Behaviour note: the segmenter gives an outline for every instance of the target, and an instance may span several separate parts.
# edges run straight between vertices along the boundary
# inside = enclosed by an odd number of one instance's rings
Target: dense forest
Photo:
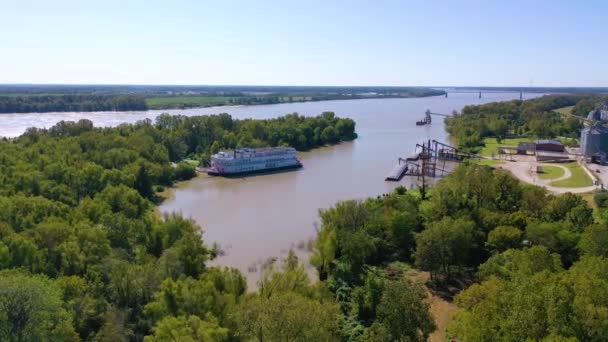
[[[53,94],[49,95],[22,95],[0,96],[0,113],[18,113],[41,112],[93,111],[124,111],[147,110],[147,106],[145,100],[142,96],[134,95],[121,95],[67,94],[58,95]]]
[[[154,122],[147,121],[111,128],[95,128],[90,121],[61,122],[47,130],[30,129],[19,138],[0,140],[0,304],[0,341],[75,341],[79,340],[118,341],[138,340],[165,341],[171,336],[187,336],[192,340],[217,341],[247,339],[265,334],[317,336],[317,325],[335,333],[337,309],[329,292],[307,282],[305,271],[293,255],[284,263],[268,266],[258,294],[245,295],[246,283],[239,271],[206,266],[216,253],[214,248],[203,243],[201,229],[193,222],[178,215],[169,215],[159,218],[153,209],[159,188],[194,176],[194,169],[187,163],[170,164],[186,156],[195,157],[220,147],[257,146],[292,143],[299,148],[309,148],[356,138],[354,121],[326,114],[307,118],[294,114],[270,120],[234,120],[227,114],[195,117],[162,115]],[[277,315],[291,312],[298,331],[283,332],[276,324]],[[315,321],[301,315],[316,311]]]
[[[342,312],[340,338],[346,341],[424,341],[435,328],[426,300],[426,291],[410,279],[408,272],[411,266],[430,273],[428,287],[434,294],[449,298],[456,294],[454,301],[461,308],[448,326],[447,337],[464,341],[600,341],[608,339],[608,226],[605,220],[594,222],[591,208],[581,197],[568,193],[555,197],[539,187],[522,184],[505,172],[494,172],[489,167],[465,164],[458,168],[432,190],[430,199],[423,201],[401,188],[389,195],[363,201],[344,201],[320,213],[323,224],[319,232],[312,261],[317,268],[323,284],[334,294]]]
[[[0,268],[0,339],[10,341],[52,340],[67,341],[168,341],[313,340],[334,341],[424,341],[436,328],[427,300],[430,290],[468,287],[454,298],[461,309],[447,329],[449,336],[466,341],[521,340],[603,340],[608,336],[606,291],[608,287],[608,227],[605,221],[594,222],[591,209],[580,196],[569,194],[554,196],[539,187],[521,184],[509,175],[486,167],[465,164],[436,185],[427,201],[398,187],[393,193],[364,201],[344,201],[320,212],[321,222],[311,261],[317,269],[320,281],[313,284],[295,254],[267,266],[255,292],[247,294],[245,278],[236,270],[208,266],[217,250],[204,244],[200,227],[176,214],[159,217],[153,212],[153,186],[180,179],[179,172],[169,164],[169,152],[161,137],[173,128],[145,122],[108,129],[93,128],[87,123],[63,123],[47,131],[31,131],[16,139],[2,142],[0,153]],[[408,272],[415,267],[432,275],[426,286],[411,278]]]
[[[575,116],[562,117],[560,113],[553,111],[556,109],[569,106],[575,106],[572,113],[585,118],[589,110],[585,104],[598,98],[593,96],[573,95],[550,95],[534,99],[522,101],[516,100],[504,102],[494,102],[481,105],[466,106],[462,111],[453,117],[446,118],[446,129],[452,136],[457,138],[460,146],[466,149],[474,150],[483,145],[483,137],[496,137],[500,139],[510,135],[518,136],[522,135],[540,138],[552,138],[559,137],[576,138],[580,136],[580,130],[583,126],[583,121]]]
[[[572,111],[572,114],[583,117],[587,117],[590,111],[592,111],[600,107],[608,102],[608,96],[604,95],[604,96],[597,95],[599,96],[586,96],[579,100],[574,107]]]
[[[434,187],[425,200],[401,187],[392,193],[363,201],[345,201],[320,211],[321,224],[311,258],[321,280],[313,283],[295,254],[267,265],[255,292],[247,293],[246,279],[235,269],[209,266],[218,251],[204,242],[203,231],[192,221],[175,214],[160,216],[153,211],[159,188],[195,176],[191,165],[178,162],[185,157],[204,159],[219,148],[289,144],[304,149],[355,138],[355,122],[326,113],[310,118],[292,114],[272,120],[234,120],[227,114],[195,117],[162,115],[155,120],[109,128],[94,128],[90,121],[62,122],[46,130],[30,129],[20,137],[0,142],[0,340],[13,341],[176,341],[424,341],[436,328],[428,303],[429,292],[454,298],[461,308],[448,328],[447,335],[465,341],[573,340],[596,341],[608,339],[608,258],[608,227],[603,213],[595,221],[591,207],[579,196],[571,194],[555,196],[538,187],[521,184],[508,174],[465,163]],[[410,274],[427,271],[431,277],[425,285]],[[596,198],[603,208],[607,201],[605,195]]]

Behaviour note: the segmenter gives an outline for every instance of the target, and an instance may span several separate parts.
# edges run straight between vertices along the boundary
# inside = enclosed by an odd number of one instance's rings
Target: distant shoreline
[[[380,98],[409,98],[433,96],[446,94],[445,90],[426,87],[314,87],[244,86],[119,86],[105,85],[101,86],[89,85],[0,85],[0,113],[14,114],[19,113],[86,112],[100,112],[109,111],[131,112],[149,110],[169,110],[217,107],[233,105],[252,105],[293,103],[317,101]]]
[[[196,105],[157,107],[149,107],[145,109],[93,110],[95,109],[86,110],[86,108],[75,110],[72,109],[63,111],[54,110],[50,111],[13,112],[0,112],[0,116],[5,115],[34,114],[48,114],[55,113],[59,114],[64,113],[80,112],[85,113],[108,113],[131,112],[164,111],[204,108],[216,108],[239,107],[266,105],[293,104],[298,103],[316,102],[335,101],[362,100],[401,99],[422,98],[439,96],[443,96],[443,94],[426,94],[424,95],[398,96],[378,96],[376,97],[370,96],[338,98],[318,99],[314,99],[298,101],[288,101],[268,103],[235,104],[228,103],[224,104]]]

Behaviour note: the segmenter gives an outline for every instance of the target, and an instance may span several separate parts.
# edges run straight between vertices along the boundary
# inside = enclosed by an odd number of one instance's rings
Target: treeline
[[[389,195],[363,201],[345,201],[320,212],[322,222],[311,258],[321,281],[312,284],[304,268],[292,252],[285,260],[267,265],[257,291],[248,294],[245,278],[236,270],[209,266],[217,251],[203,243],[201,228],[176,214],[159,217],[153,212],[156,187],[193,176],[188,164],[174,166],[169,162],[180,155],[203,155],[222,145],[297,140],[310,126],[313,145],[342,136],[322,133],[327,129],[341,131],[332,112],[313,118],[292,115],[272,120],[233,120],[228,114],[187,118],[163,115],[154,123],[147,121],[111,128],[94,128],[90,122],[61,123],[47,130],[31,129],[19,138],[0,141],[0,324],[0,340],[17,341],[53,340],[64,341],[200,341],[339,341],[425,341],[436,326],[429,311],[427,288],[411,278],[411,265],[431,273],[431,288],[461,288],[463,284],[475,283],[455,297],[462,310],[449,326],[448,336],[467,341],[574,340],[605,340],[608,336],[606,292],[608,288],[608,225],[594,222],[592,210],[580,196],[569,194],[554,196],[537,186],[523,185],[504,172],[494,172],[487,167],[465,164],[437,184],[426,201],[400,187]],[[354,130],[344,129],[345,137],[355,137]]]
[[[459,141],[459,145],[465,149],[474,150],[483,145],[483,139],[487,137],[495,137],[501,139],[509,135],[526,135],[541,138],[553,138],[560,136],[571,138],[576,138],[580,136],[580,130],[583,126],[582,120],[570,116],[565,118],[553,110],[564,107],[576,105],[580,101],[587,97],[576,95],[551,95],[523,101],[516,100],[505,102],[495,102],[481,105],[467,106],[463,108],[462,112],[454,117],[445,118],[446,130]]]
[[[196,341],[285,340],[332,340],[338,332],[338,308],[331,294],[320,284],[311,284],[304,269],[292,252],[284,262],[267,266],[258,293],[246,294],[247,282],[237,270],[211,267],[207,263],[217,255],[215,249],[203,244],[201,227],[179,215],[169,215],[159,218],[154,209],[157,190],[176,181],[193,177],[194,169],[186,163],[172,165],[171,161],[193,153],[205,153],[213,146],[224,145],[286,143],[293,139],[303,146],[312,147],[355,137],[354,122],[326,113],[318,117],[309,118],[293,115],[271,120],[233,120],[228,114],[188,118],[163,115],[154,123],[147,121],[111,128],[95,128],[90,121],[61,122],[49,129],[30,129],[19,138],[0,141],[0,341],[142,341],[188,340]]]
[[[572,114],[583,117],[587,117],[590,112],[600,107],[608,102],[608,96],[586,96],[577,102],[572,111]]]
[[[221,92],[211,94],[186,96],[179,94],[172,96],[155,96],[146,98],[149,109],[160,109],[191,108],[232,105],[257,105],[315,101],[344,100],[375,98],[398,98],[421,97],[443,95],[443,91],[428,89],[413,89],[405,92],[375,93],[371,94],[355,93],[319,93],[315,92],[307,93],[277,93],[262,95],[252,95],[243,93]]]
[[[239,147],[260,147],[284,145],[293,147],[299,150],[306,150],[328,144],[332,144],[355,139],[357,135],[355,131],[355,122],[348,118],[337,118],[333,112],[325,112],[317,117],[306,117],[293,113],[275,119],[259,120],[248,119],[242,120],[236,120],[227,114],[204,116],[175,116],[164,114],[157,118],[154,127],[164,133],[162,139],[169,152],[169,158],[173,161],[178,161],[188,156],[206,163],[212,154],[216,153],[222,149],[233,149]]]
[[[83,111],[130,111],[152,109],[169,109],[232,105],[252,105],[345,99],[415,97],[433,96],[446,94],[443,90],[412,87],[317,87],[295,86],[196,86],[110,85],[0,85],[0,113]]]
[[[125,111],[146,110],[147,106],[145,100],[142,96],[134,95],[110,95],[78,94],[68,94],[64,95],[20,95],[0,96],[0,113],[18,113],[41,112],[57,112],[80,111]]]
[[[361,89],[355,88],[336,89],[330,92],[323,92],[324,87],[320,89],[312,88],[308,90],[295,88],[292,92],[286,92],[285,89],[274,89],[280,91],[267,93],[253,92],[219,91],[211,92],[206,92],[203,94],[190,94],[176,93],[172,96],[166,96],[151,95],[147,97],[147,104],[150,109],[162,109],[189,108],[230,105],[256,105],[301,102],[316,101],[363,99],[366,98],[397,98],[420,97],[443,95],[446,92],[440,90],[420,88],[393,89],[387,88],[382,88],[369,92],[361,92]]]
[[[362,202],[352,201],[341,202],[329,209],[321,211],[322,226],[318,234],[312,261],[318,270],[322,281],[336,297],[342,313],[340,339],[347,341],[426,341],[435,326],[429,311],[426,291],[410,279],[408,264],[429,272],[431,279],[427,285],[441,296],[449,296],[471,283],[466,290],[457,295],[455,301],[461,308],[447,328],[447,337],[462,341],[599,341],[608,339],[606,291],[608,287],[608,228],[607,222],[595,223],[591,209],[581,197],[569,193],[556,196],[539,187],[522,184],[505,172],[494,172],[488,167],[464,164],[458,168],[432,190],[430,199],[422,200],[400,188],[391,194]]]

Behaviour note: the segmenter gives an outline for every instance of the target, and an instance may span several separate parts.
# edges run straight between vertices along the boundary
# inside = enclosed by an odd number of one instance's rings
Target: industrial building
[[[554,140],[542,139],[544,140],[536,140],[534,143],[536,152],[537,151],[559,152],[563,152],[565,151],[565,147],[564,146],[560,141]]]
[[[603,164],[607,164],[606,154],[608,151],[608,128],[602,126],[598,124],[596,124],[585,128],[581,131],[580,148],[581,154],[589,161]]]
[[[537,140],[533,142],[520,142],[516,148],[517,154],[524,155],[532,154],[533,155],[543,151],[546,152],[565,152],[565,147],[560,141],[543,139],[544,140]]]

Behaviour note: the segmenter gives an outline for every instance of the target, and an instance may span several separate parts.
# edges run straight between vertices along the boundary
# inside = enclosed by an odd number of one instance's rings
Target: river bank
[[[204,231],[203,239],[209,244],[217,243],[226,254],[213,261],[218,265],[236,267],[248,276],[250,284],[254,284],[259,274],[259,266],[270,258],[283,256],[290,248],[298,251],[303,260],[307,260],[306,242],[315,237],[319,225],[318,209],[326,208],[341,200],[361,200],[388,192],[400,185],[410,189],[415,188],[416,179],[406,176],[399,182],[385,182],[386,173],[393,167],[399,157],[406,157],[415,151],[415,144],[428,139],[448,141],[448,135],[441,120],[425,126],[415,125],[427,109],[440,113],[449,113],[461,110],[464,106],[518,98],[519,94],[491,94],[480,99],[475,94],[463,93],[446,98],[442,96],[424,98],[345,100],[265,105],[193,109],[172,111],[171,114],[190,116],[226,112],[234,118],[268,119],[294,112],[309,116],[332,110],[338,117],[348,117],[356,121],[359,138],[353,141],[300,153],[304,167],[299,170],[269,175],[253,175],[234,179],[200,176],[169,189],[171,195],[156,209],[161,213],[178,212],[196,221]],[[146,119],[153,120],[164,111],[144,111],[142,112],[102,113],[80,112],[68,113],[0,115],[0,135],[19,135],[29,126],[48,127],[61,120],[70,121],[89,119],[97,126],[114,126]]]
[[[341,200],[361,200],[389,192],[399,185],[412,189],[416,187],[416,178],[407,176],[398,182],[384,182],[386,175],[396,162],[398,157],[405,157],[414,152],[415,144],[430,139],[448,142],[448,136],[441,119],[428,126],[416,126],[415,122],[429,109],[443,114],[462,109],[465,105],[508,100],[517,97],[498,94],[493,97],[479,99],[471,93],[448,98],[442,97],[425,98],[315,102],[286,105],[243,107],[229,113],[234,116],[262,117],[282,114],[295,111],[307,115],[333,110],[337,116],[348,117],[356,121],[357,140],[300,153],[300,157],[304,167],[299,170],[269,175],[254,175],[231,179],[201,176],[184,183],[172,190],[171,196],[160,205],[160,211],[165,213],[178,212],[195,220],[203,228],[205,243],[217,243],[226,254],[213,261],[218,265],[236,267],[246,275],[250,284],[255,284],[259,276],[260,266],[271,258],[283,258],[290,249],[294,249],[304,262],[308,259],[307,242],[314,238],[321,223],[318,218],[318,211],[331,206]]]

